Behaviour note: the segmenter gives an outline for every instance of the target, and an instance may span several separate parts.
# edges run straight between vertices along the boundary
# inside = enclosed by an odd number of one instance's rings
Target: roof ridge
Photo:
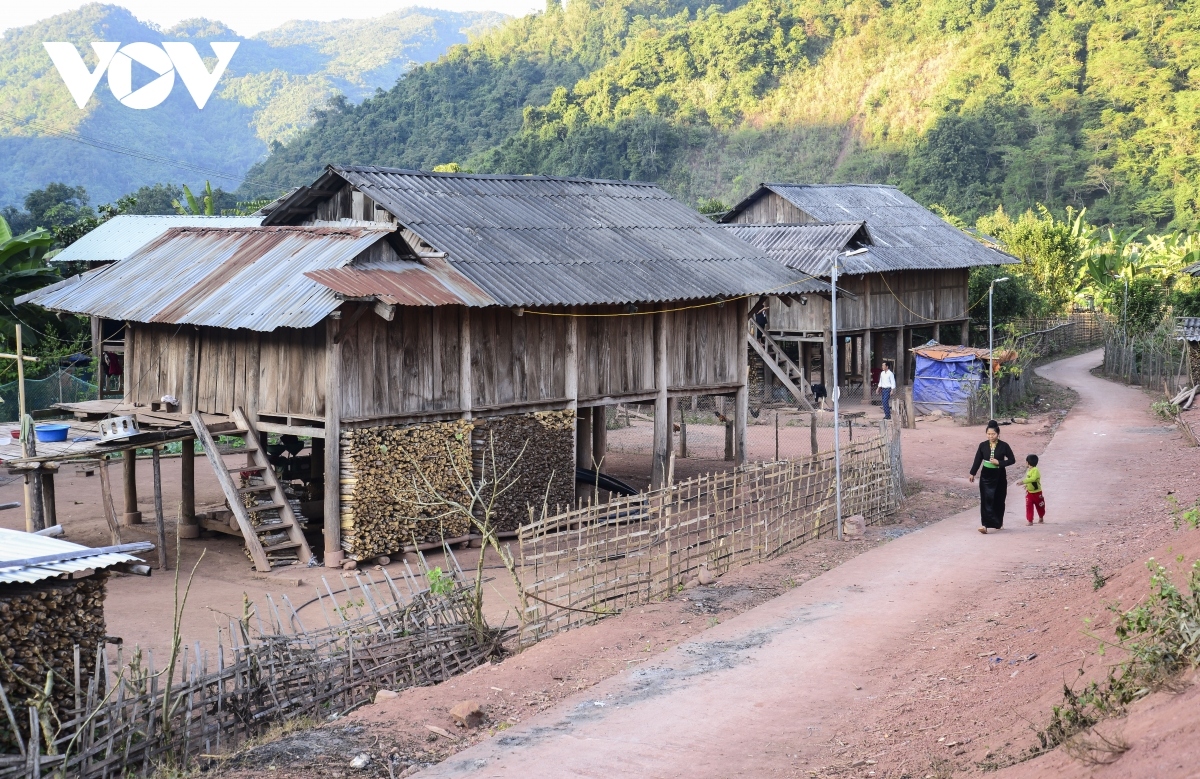
[[[897,185],[877,183],[856,183],[850,182],[821,184],[813,183],[773,182],[762,182],[759,187],[792,187],[817,188],[840,187],[886,188],[900,190]]]
[[[358,173],[379,173],[393,175],[416,176],[438,178],[513,181],[560,181],[576,183],[606,184],[652,188],[662,190],[661,186],[654,182],[635,180],[620,180],[596,178],[542,175],[466,173],[462,172],[441,172],[373,166],[329,165],[329,169],[339,173],[343,172]]]

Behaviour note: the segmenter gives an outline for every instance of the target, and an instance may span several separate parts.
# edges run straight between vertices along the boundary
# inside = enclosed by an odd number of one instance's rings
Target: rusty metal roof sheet
[[[109,265],[71,285],[46,288],[28,300],[51,310],[94,315],[109,319],[199,325],[269,331],[282,327],[305,328],[316,324],[341,304],[335,291],[304,276],[304,272],[345,266],[394,229],[383,224],[369,227],[174,228],[120,262]]]
[[[780,265],[718,225],[676,201],[656,185],[648,183],[535,176],[506,176],[430,173],[386,168],[330,166],[317,182],[283,199],[267,216],[266,225],[311,219],[317,204],[348,181],[431,246],[445,254],[448,264],[500,304],[518,306],[652,302],[756,294],[769,291],[812,292],[822,287],[818,281]]]
[[[349,266],[305,272],[305,276],[347,298],[376,298],[386,303],[409,306],[444,305],[458,304],[472,306],[496,305],[495,301],[472,282],[440,259],[424,259],[420,262],[405,261],[358,263]]]
[[[51,258],[50,263],[81,262],[112,262],[127,258],[140,248],[174,227],[248,227],[257,226],[262,222],[263,216],[231,216],[155,215],[118,215],[101,224]]]
[[[6,584],[21,583],[33,583],[41,580],[58,577],[64,574],[78,573],[89,570],[100,570],[124,563],[139,563],[143,561],[127,553],[113,552],[97,555],[94,549],[60,539],[0,527],[0,583]],[[63,554],[67,559],[51,562],[14,565],[3,565],[4,561],[16,561],[42,557]]]
[[[869,233],[871,246],[868,252],[853,258],[858,269],[845,271],[852,273],[886,272],[913,269],[965,268],[1015,263],[1020,261],[999,250],[983,244],[939,217],[893,186],[848,184],[830,185],[808,185],[768,183],[733,208],[721,218],[728,223],[768,191],[779,195],[816,222],[827,223],[864,222]]]

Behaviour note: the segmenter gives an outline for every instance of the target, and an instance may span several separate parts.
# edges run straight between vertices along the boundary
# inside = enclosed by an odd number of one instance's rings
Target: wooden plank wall
[[[135,333],[133,356],[128,369],[130,400],[149,405],[169,393],[184,402],[189,395],[186,385],[189,338],[195,338],[197,348],[194,395],[197,409],[205,412],[228,413],[240,405],[250,414],[259,412],[319,416],[324,413],[324,335],[322,327],[303,329],[282,328],[271,333],[173,325],[133,323],[131,327]]]
[[[471,350],[473,407],[477,408],[566,398],[565,361],[568,321],[566,317],[528,314],[517,316],[511,309],[498,307],[471,308]]]
[[[391,323],[370,312],[365,313],[342,335],[342,391],[341,414],[346,419],[404,414],[413,412],[459,410],[459,317],[461,309],[457,307],[398,307]]]
[[[734,218],[733,223],[754,224],[794,224],[818,222],[785,199],[774,193],[768,191]]]
[[[610,397],[654,391],[654,315],[637,315],[636,316],[586,317],[578,319],[578,393],[581,398]],[[585,310],[590,313],[620,313],[623,309],[619,307],[596,307]]]
[[[738,383],[738,352],[745,350],[745,324],[740,320],[742,300],[719,306],[708,306],[677,311],[668,315],[668,384],[669,388],[699,387]]]
[[[871,301],[870,329],[877,330],[929,324],[929,320],[952,322],[967,318],[968,271],[964,269],[918,270],[870,275]],[[795,300],[790,308],[776,299],[771,302],[770,325],[771,330],[819,332],[829,325],[830,308],[828,298],[809,294],[807,306],[802,306]],[[864,276],[853,275],[839,277],[839,288],[858,295],[856,299],[840,298],[838,303],[839,329],[849,332],[868,329]]]

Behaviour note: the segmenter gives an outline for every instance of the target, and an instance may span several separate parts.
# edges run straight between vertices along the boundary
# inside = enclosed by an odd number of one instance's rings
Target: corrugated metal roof
[[[263,216],[123,215],[118,215],[100,225],[50,259],[51,263],[59,263],[80,261],[89,262],[111,262],[124,259],[171,228],[180,227],[252,227],[261,224]]]
[[[1191,342],[1200,341],[1200,318],[1196,317],[1178,317],[1176,320],[1176,334],[1178,338]]]
[[[1196,263],[1189,266],[1184,269],[1183,272],[1193,276],[1200,276],[1200,263]]]
[[[829,224],[821,223],[757,225],[749,224],[725,224],[725,228],[771,257],[791,268],[818,276],[828,276],[833,258],[840,252],[848,248],[855,237],[867,238],[862,222]],[[844,258],[840,266],[843,273],[859,273],[857,261],[861,255]]]
[[[469,280],[453,269],[444,260],[427,259],[420,262],[412,261],[364,263],[338,268],[305,272],[307,277],[347,298],[375,297],[386,303],[410,306],[449,305],[488,306],[497,303]]]
[[[31,583],[67,574],[107,568],[123,563],[138,563],[143,561],[127,553],[108,553],[95,556],[91,548],[60,539],[7,529],[0,527],[0,575],[0,583]],[[57,562],[5,567],[2,562],[72,553],[82,553],[80,557]]]
[[[309,219],[319,201],[348,181],[436,250],[444,253],[449,264],[501,305],[520,306],[651,302],[755,294],[773,290],[800,292],[818,291],[820,283],[781,266],[736,236],[678,202],[654,184],[537,176],[502,176],[430,173],[385,168],[331,166],[320,180],[285,199],[267,216],[266,224]]]
[[[305,276],[304,272],[344,266],[394,229],[382,224],[377,227],[174,228],[120,263],[111,264],[72,285],[35,294],[30,301],[49,309],[91,315],[111,319],[271,331],[280,327],[305,328],[316,324],[341,304],[335,292]]]
[[[1017,259],[1001,251],[984,245],[942,219],[893,186],[848,184],[836,185],[807,185],[768,183],[729,211],[721,220],[729,222],[767,191],[778,194],[815,221],[825,223],[865,222],[871,241],[870,252],[854,258],[861,270],[847,272],[867,273],[917,269],[964,268],[1015,263]]]

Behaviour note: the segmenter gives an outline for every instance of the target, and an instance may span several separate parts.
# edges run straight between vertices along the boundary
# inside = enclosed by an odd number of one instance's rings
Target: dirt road
[[[1053,509],[1053,523],[1025,528],[1020,490],[1011,490],[1005,531],[985,536],[977,534],[978,514],[973,509],[863,554],[800,588],[739,616],[664,654],[661,659],[598,685],[558,707],[425,771],[421,776],[594,776],[701,777],[806,775],[843,721],[844,712],[889,695],[889,683],[867,671],[905,645],[930,650],[927,625],[989,604],[994,584],[1013,568],[1053,564],[1070,552],[1077,539],[1120,517],[1127,500],[1128,453],[1146,448],[1144,394],[1090,376],[1096,352],[1046,366],[1042,375],[1076,389],[1081,398],[1046,450],[1045,486]],[[961,453],[965,472],[971,451]]]

